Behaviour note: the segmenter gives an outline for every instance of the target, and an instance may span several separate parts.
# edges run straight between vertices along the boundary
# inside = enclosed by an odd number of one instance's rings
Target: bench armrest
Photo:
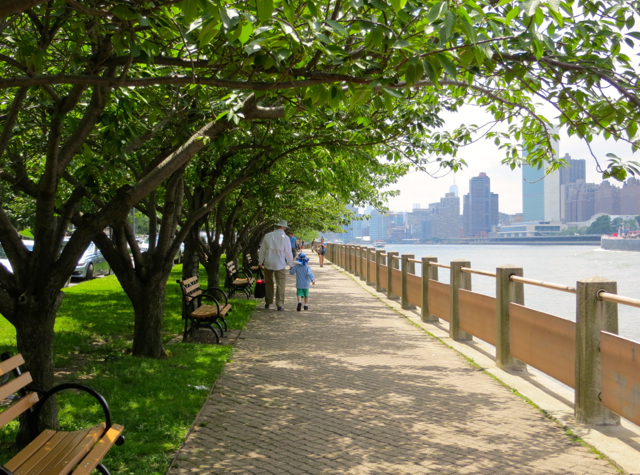
[[[228,296],[222,289],[215,287],[210,288],[202,290],[204,296],[212,298],[223,307],[228,304]]]
[[[35,407],[35,419],[37,424],[39,420],[39,414],[41,409],[49,398],[53,396],[57,393],[69,389],[75,389],[83,391],[93,396],[98,402],[102,408],[104,413],[106,427],[109,428],[112,426],[112,421],[110,409],[106,400],[101,394],[88,386],[76,383],[66,383],[55,386],[46,392],[40,389],[32,388],[35,391],[39,393],[44,393],[40,400]],[[116,445],[122,445],[123,439],[122,442],[116,441]]]

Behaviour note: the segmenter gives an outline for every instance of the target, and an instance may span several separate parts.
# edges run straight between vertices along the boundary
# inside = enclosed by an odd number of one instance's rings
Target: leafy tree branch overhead
[[[54,96],[61,86],[143,87],[153,85],[199,85],[227,90],[257,92],[260,97],[283,98],[287,115],[314,107],[363,107],[393,110],[400,101],[425,101],[432,97],[453,99],[448,106],[454,110],[466,103],[476,103],[513,126],[505,133],[489,135],[500,138],[507,164],[519,165],[523,161],[516,146],[523,142],[533,161],[545,159],[554,163],[549,147],[538,147],[549,140],[547,127],[555,122],[588,142],[599,134],[637,146],[638,98],[636,62],[629,56],[640,37],[635,25],[637,2],[609,2],[542,0],[437,1],[381,0],[324,1],[250,0],[239,2],[192,0],[156,2],[107,2],[92,0],[54,0],[7,3],[0,11],[4,18],[1,60],[5,68],[0,88],[41,86]],[[558,116],[546,118],[536,111],[535,101],[551,104]],[[624,164],[609,175],[617,178],[636,171]]]

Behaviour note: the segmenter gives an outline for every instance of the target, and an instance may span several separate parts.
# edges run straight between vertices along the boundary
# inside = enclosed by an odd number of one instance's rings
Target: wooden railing
[[[418,261],[413,255],[358,246],[329,244],[327,258],[386,294],[388,299],[399,299],[403,309],[419,309],[423,322],[448,321],[450,338],[459,341],[467,341],[476,337],[495,346],[495,360],[498,367],[511,370],[523,369],[530,365],[575,389],[575,414],[578,421],[591,424],[610,424],[619,422],[620,415],[640,425],[640,399],[636,396],[640,383],[640,343],[618,336],[617,305],[625,305],[640,308],[640,300],[617,295],[617,282],[595,277],[585,279],[572,286],[524,278],[523,269],[516,266],[498,266],[495,272],[473,269],[469,261],[457,260],[447,264],[439,263],[435,256],[427,256]],[[524,305],[525,284],[573,294],[577,297],[575,321],[535,310]],[[471,279],[473,274],[496,279],[496,293],[494,297],[473,292]],[[449,282],[439,282],[438,268],[450,269]],[[414,270],[417,264],[422,266],[421,276]]]

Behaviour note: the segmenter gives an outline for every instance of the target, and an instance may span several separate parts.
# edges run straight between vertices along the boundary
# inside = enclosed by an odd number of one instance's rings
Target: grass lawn
[[[133,323],[133,308],[114,275],[92,280],[64,290],[66,296],[56,319],[54,348],[57,382],[79,382],[90,386],[102,393],[110,405],[114,421],[125,426],[125,445],[112,448],[104,463],[112,473],[141,475],[164,474],[213,385],[232,353],[232,347],[194,343],[167,343],[184,330],[181,315],[181,292],[175,281],[181,278],[182,265],[174,267],[168,282],[165,303],[163,337],[168,358],[160,360],[133,358],[130,354]],[[61,426],[66,430],[84,428],[101,421],[101,410],[91,398],[75,392],[59,397]],[[230,329],[243,329],[256,305],[254,301],[232,299],[233,310],[227,319]],[[14,454],[11,448],[18,427],[15,421],[0,431],[0,465],[7,462]],[[0,352],[16,353],[14,329],[4,318],[0,318]],[[206,271],[201,270],[201,286],[207,287]]]

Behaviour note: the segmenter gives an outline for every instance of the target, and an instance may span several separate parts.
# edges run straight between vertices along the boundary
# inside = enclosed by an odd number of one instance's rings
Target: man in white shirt
[[[285,234],[285,230],[288,226],[286,221],[282,220],[276,224],[277,229],[265,235],[261,243],[258,256],[259,264],[265,267],[265,308],[268,309],[274,300],[274,282],[275,284],[275,295],[277,310],[284,311],[285,286],[286,282],[286,265],[292,268],[294,264],[290,238]]]

